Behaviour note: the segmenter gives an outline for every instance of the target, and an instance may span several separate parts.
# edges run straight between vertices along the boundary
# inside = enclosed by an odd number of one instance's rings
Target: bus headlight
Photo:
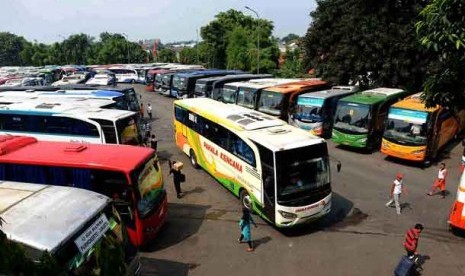
[[[278,211],[279,213],[283,218],[288,219],[294,219],[298,216],[295,214],[279,210]]]
[[[367,139],[367,137],[365,137],[360,139],[357,141],[360,143],[366,143]]]
[[[425,151],[423,150],[416,150],[418,151],[413,151],[412,154],[419,155],[417,154],[421,154]]]

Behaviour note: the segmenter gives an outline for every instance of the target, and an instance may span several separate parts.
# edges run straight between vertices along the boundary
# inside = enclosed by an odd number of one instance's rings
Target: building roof
[[[48,251],[53,253],[61,243],[71,237],[85,225],[89,220],[93,218],[109,203],[110,199],[103,195],[87,190],[69,187],[43,185],[6,181],[1,181],[0,186],[0,216],[5,222],[2,227],[2,231],[6,234],[9,239],[35,249],[42,251]]]
[[[0,135],[0,163],[12,163],[36,165],[43,165],[84,168],[120,171],[128,173],[136,167],[143,163],[154,151],[150,148],[126,145],[106,144],[87,144],[71,142],[39,141],[35,138],[31,137],[22,136]]]
[[[219,123],[224,126],[230,128],[254,141],[267,147],[274,151],[276,151],[324,142],[324,140],[298,128],[293,127],[281,120],[257,111],[252,110],[232,104],[227,104],[206,98],[194,98],[175,101],[175,104],[185,108],[191,109],[200,115],[208,119]]]

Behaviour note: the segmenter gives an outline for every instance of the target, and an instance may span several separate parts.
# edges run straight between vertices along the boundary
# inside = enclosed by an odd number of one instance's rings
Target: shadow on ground
[[[187,204],[168,203],[168,216],[166,224],[163,227],[154,242],[146,246],[142,251],[150,252],[159,250],[170,247],[179,243],[197,233],[206,216],[206,212],[211,206]]]
[[[142,267],[141,275],[154,276],[187,276],[189,271],[196,268],[200,264],[194,264],[184,263],[166,260],[159,259],[155,259],[142,257],[141,259]]]
[[[289,229],[282,229],[281,232],[285,235],[290,237],[295,236],[299,236],[313,233],[314,232],[324,230],[334,230],[358,224],[369,216],[357,208],[353,208],[353,202],[344,197],[337,193],[333,192],[332,197],[332,205],[330,213],[322,219],[310,224],[306,224]]]

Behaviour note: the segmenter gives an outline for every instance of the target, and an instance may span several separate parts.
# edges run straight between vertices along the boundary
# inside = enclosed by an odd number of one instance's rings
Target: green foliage
[[[158,50],[157,58],[156,62],[169,62],[167,63],[173,62],[177,62],[176,54],[174,51],[174,50],[168,48],[164,48],[159,51]]]
[[[22,60],[20,55],[21,51],[25,48],[26,40],[23,38],[7,32],[0,32],[0,65],[7,66],[22,65]]]
[[[301,55],[301,49],[299,48],[293,49],[295,50],[286,49],[286,52],[283,57],[284,58],[284,62],[281,66],[279,70],[277,71],[277,75],[278,77],[289,78],[293,78],[308,77],[308,74],[305,74],[302,60]]]
[[[420,18],[416,25],[418,37],[422,45],[433,58],[428,70],[427,78],[424,84],[424,96],[427,106],[434,106],[438,104],[449,107],[452,109],[463,108],[465,104],[465,27],[465,4],[463,0],[433,0],[430,4],[423,9],[420,14]]]
[[[291,33],[287,35],[280,40],[285,43],[286,43],[286,44],[290,42],[299,40],[300,38],[301,37],[296,34],[292,33]]]
[[[13,66],[26,65],[41,66],[49,64],[57,64],[61,65],[68,64],[90,64],[129,63],[142,63],[147,61],[147,52],[137,43],[127,41],[125,37],[120,34],[105,33],[100,34],[100,41],[94,42],[95,39],[85,34],[76,34],[70,36],[60,43],[54,43],[50,45],[35,42],[33,43],[27,41],[23,38],[9,33],[0,33],[0,66]]]
[[[179,62],[182,64],[198,64],[198,56],[197,47],[199,46],[197,46],[193,48],[185,47],[179,52]]]
[[[214,20],[201,28],[201,35],[203,40],[202,47],[206,48],[205,52],[208,58],[202,60],[207,62],[207,66],[218,68],[241,69],[249,71],[256,71],[258,54],[260,53],[260,72],[270,72],[276,69],[279,52],[275,41],[271,36],[273,29],[273,25],[271,21],[260,19],[256,19],[251,16],[246,16],[242,12],[232,9],[216,15]],[[257,43],[259,39],[260,49],[257,51]]]
[[[344,84],[351,82],[358,82],[362,86],[372,86],[405,87],[412,90],[420,89],[426,70],[427,59],[424,51],[420,48],[416,37],[414,25],[420,9],[425,6],[425,0],[405,0],[401,1],[387,0],[319,0],[317,9],[310,14],[313,20],[303,40],[303,48],[305,52],[305,64],[307,69],[315,68],[317,75],[335,83]]]

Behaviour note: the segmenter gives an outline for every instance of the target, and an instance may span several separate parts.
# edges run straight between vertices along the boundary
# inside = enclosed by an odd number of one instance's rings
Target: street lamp
[[[245,6],[246,9],[251,11],[252,12],[256,15],[258,20],[257,21],[257,56],[257,74],[259,74],[260,64],[260,37],[259,28],[260,24],[259,20],[260,18],[257,12],[249,7],[247,6]]]
[[[129,54],[129,42],[128,35],[124,33],[122,33],[124,37],[125,36],[126,37],[127,51],[127,61],[128,65],[130,63]]]

